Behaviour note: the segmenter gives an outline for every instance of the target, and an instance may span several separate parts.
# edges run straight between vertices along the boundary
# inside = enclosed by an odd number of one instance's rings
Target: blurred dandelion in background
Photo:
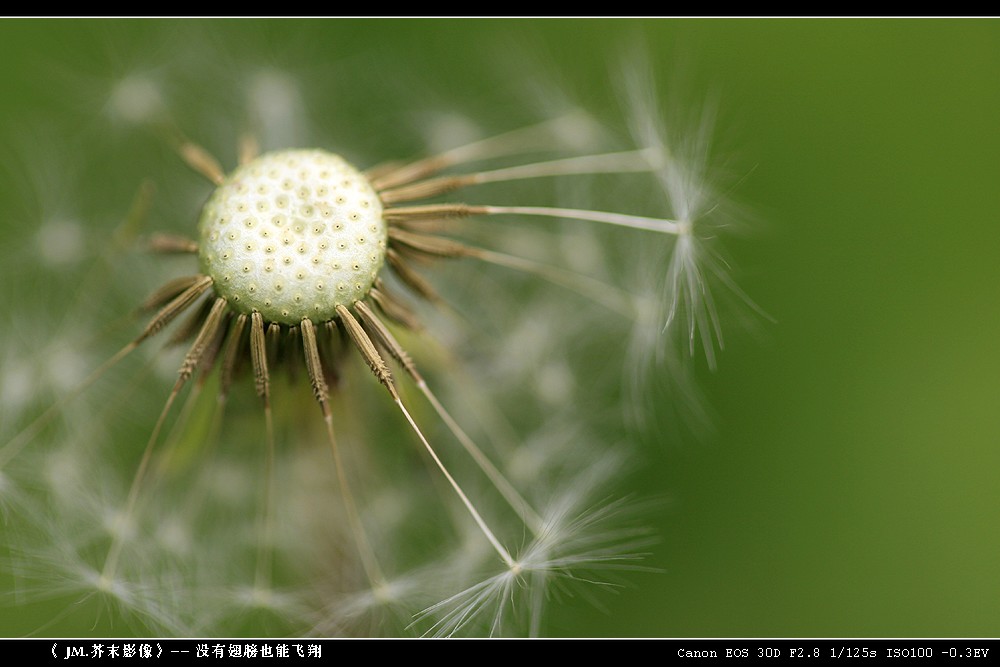
[[[1,384],[0,481],[12,599],[29,607],[44,599],[65,601],[65,609],[38,633],[144,633],[180,635],[541,635],[564,595],[592,595],[624,585],[653,544],[636,503],[620,486],[636,456],[623,426],[654,378],[670,375],[680,403],[692,397],[691,356],[714,363],[722,341],[718,291],[747,303],[715,245],[727,203],[708,175],[711,118],[667,132],[651,77],[627,80],[623,123],[558,97],[479,115],[461,100],[439,100],[377,57],[322,64],[294,53],[262,57],[208,30],[184,33],[189,49],[144,43],[144,60],[109,78],[77,77],[81,124],[14,139],[7,174],[24,203],[4,255],[7,309]],[[641,267],[631,254],[636,240],[653,260]]]

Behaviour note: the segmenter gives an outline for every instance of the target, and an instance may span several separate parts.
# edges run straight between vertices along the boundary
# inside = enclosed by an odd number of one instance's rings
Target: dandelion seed
[[[39,254],[44,262],[55,266],[68,264],[79,260],[83,254],[84,238],[79,221],[61,220],[47,222],[40,227],[37,233],[37,242]]]
[[[451,636],[480,626],[491,636],[503,635],[508,629],[507,625],[520,621],[532,636],[539,635],[543,608],[550,588],[570,580],[581,581],[604,587],[618,586],[608,575],[617,571],[639,569],[644,554],[639,550],[649,545],[648,535],[643,528],[626,527],[621,520],[630,511],[625,502],[617,502],[601,506],[584,507],[589,498],[622,465],[613,452],[597,459],[598,465],[584,467],[566,487],[553,493],[546,512],[542,528],[520,553],[513,567],[488,577],[453,595],[424,609],[415,619],[414,626],[427,626],[426,635]]]
[[[150,77],[139,74],[129,74],[124,77],[112,87],[107,104],[107,109],[110,115],[131,124],[149,123],[155,121],[165,110],[163,100],[158,86]]]
[[[635,150],[577,151],[596,134],[593,122],[578,112],[413,159],[380,162],[365,170],[325,148],[261,147],[302,135],[304,89],[280,70],[264,69],[251,76],[244,95],[252,128],[266,135],[264,143],[245,131],[236,145],[237,165],[228,165],[169,120],[159,87],[147,78],[128,77],[115,86],[107,107],[124,121],[156,126],[186,165],[203,178],[207,198],[187,233],[161,232],[148,236],[147,250],[186,269],[163,282],[140,305],[148,318],[129,341],[88,375],[70,358],[57,365],[77,382],[58,402],[0,444],[0,482],[19,459],[37,457],[28,446],[39,434],[57,430],[72,401],[116,370],[163,331],[185,350],[173,366],[173,384],[155,413],[135,419],[148,427],[123,437],[132,467],[129,479],[74,509],[71,499],[88,479],[76,470],[109,453],[90,443],[76,455],[50,461],[47,483],[62,511],[89,529],[69,532],[63,523],[42,524],[45,535],[67,534],[46,556],[73,583],[58,591],[100,595],[148,623],[162,614],[168,632],[214,622],[219,628],[246,610],[269,616],[287,631],[358,632],[363,619],[430,634],[507,633],[514,599],[529,619],[522,629],[539,635],[546,592],[561,581],[591,579],[583,573],[631,567],[639,557],[637,533],[618,526],[621,504],[592,505],[594,492],[617,467],[591,450],[573,449],[584,431],[579,414],[560,422],[566,449],[539,426],[546,452],[528,451],[527,421],[514,427],[498,407],[477,411],[481,425],[453,406],[453,391],[429,358],[450,359],[454,340],[434,335],[441,320],[473,328],[490,326],[477,313],[495,308],[490,291],[481,291],[469,316],[452,299],[457,289],[482,290],[481,275],[512,295],[518,283],[545,283],[553,299],[515,305],[520,321],[497,307],[496,364],[538,398],[530,408],[551,415],[567,414],[583,393],[566,340],[597,322],[621,332],[645,318],[642,302],[592,269],[606,258],[601,243],[581,234],[561,247],[574,261],[555,264],[538,246],[539,230],[603,228],[668,243],[673,249],[665,302],[657,305],[668,329],[686,312],[690,339],[700,336],[709,355],[722,334],[707,279],[724,271],[696,237],[700,204],[675,200],[689,193],[673,186],[674,160],[658,135]],[[520,183],[542,184],[584,178],[660,178],[674,206],[666,217],[510,197]],[[85,243],[69,228],[41,227],[38,240],[52,265],[76,262]],[[0,390],[23,412],[33,390],[15,370],[4,375]],[[462,394],[500,390],[503,372],[473,374]],[[249,385],[256,395],[257,421],[230,418],[245,413]],[[172,581],[184,581],[183,594],[159,600]],[[456,545],[452,551],[414,549],[420,542]],[[314,407],[303,409],[299,387],[311,390]],[[593,305],[600,314],[589,320],[570,316]],[[511,242],[520,228],[528,242],[523,253]],[[153,371],[167,361],[157,356],[146,363]],[[389,488],[380,488],[372,471],[390,480]],[[323,442],[323,457],[306,443]],[[239,545],[215,552],[210,544]],[[450,264],[446,278],[433,270]],[[355,376],[362,363],[370,377]]]
[[[711,368],[716,368],[716,351],[725,347],[717,292],[723,290],[762,316],[767,317],[736,284],[730,275],[730,268],[717,249],[712,247],[724,226],[733,222],[725,209],[730,205],[709,176],[709,159],[715,120],[714,109],[707,103],[691,125],[683,130],[670,129],[664,118],[660,102],[651,92],[655,90],[647,64],[632,62],[625,72],[625,89],[631,109],[631,128],[636,139],[655,153],[657,165],[654,175],[661,188],[663,205],[667,207],[676,221],[678,238],[664,264],[666,269],[661,296],[653,304],[662,304],[662,332],[675,331],[686,340],[691,356],[700,346]]]

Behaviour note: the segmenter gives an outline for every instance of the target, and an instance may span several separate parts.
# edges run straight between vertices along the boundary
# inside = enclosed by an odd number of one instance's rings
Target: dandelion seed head
[[[558,239],[559,248],[569,268],[584,275],[603,275],[606,271],[607,257],[595,235],[580,231],[567,233]]]
[[[3,372],[0,376],[0,403],[3,407],[5,413],[13,415],[19,414],[31,401],[35,394],[35,376],[31,363],[6,355]]]
[[[482,127],[466,115],[448,111],[445,111],[427,115],[427,121],[421,125],[424,142],[429,152],[434,153],[440,153],[457,146],[470,143],[481,137],[483,133]]]
[[[279,593],[268,587],[263,587],[256,586],[252,587],[238,587],[232,596],[239,604],[254,608],[263,609],[280,609],[285,601]]]
[[[4,471],[0,469],[0,521],[6,521],[8,518],[7,511],[21,502],[21,494],[16,482]]]
[[[246,87],[247,109],[261,135],[267,138],[270,145],[286,147],[297,145],[305,133],[304,102],[298,81],[293,75],[272,67],[268,67],[253,73]]]
[[[155,121],[164,111],[164,104],[159,85],[151,78],[142,74],[134,73],[125,76],[116,82],[111,88],[107,102],[107,110],[110,115],[127,123],[136,125],[149,123]]]
[[[44,371],[51,385],[58,390],[67,391],[76,386],[85,378],[91,366],[92,362],[88,355],[80,353],[71,346],[71,341],[57,341],[46,351]]]
[[[44,597],[54,599],[83,597],[64,609],[63,614],[67,614],[76,607],[95,607],[97,619],[105,618],[110,627],[122,632],[120,625],[132,626],[132,632],[139,634],[161,632],[179,636],[190,633],[195,626],[184,621],[184,606],[191,601],[171,586],[171,578],[162,564],[155,570],[161,574],[158,580],[139,581],[123,576],[112,576],[93,567],[72,550],[71,546],[65,545],[62,551],[49,553],[38,551],[24,554],[16,565],[23,576],[34,570],[46,569],[38,585],[39,589],[45,584]],[[96,625],[92,618],[90,626]]]
[[[722,249],[722,236],[740,225],[744,212],[738,212],[719,183],[713,142],[716,129],[716,103],[677,104],[666,113],[648,62],[641,57],[629,60],[624,69],[624,97],[628,100],[630,129],[636,143],[646,147],[659,195],[659,207],[676,222],[677,232],[671,243],[636,248],[633,279],[638,286],[633,301],[635,320],[628,348],[629,365],[624,384],[633,397],[628,406],[636,423],[643,423],[666,405],[675,417],[661,423],[682,424],[685,432],[703,438],[712,431],[713,418],[696,381],[692,359],[702,354],[709,369],[714,370],[725,344],[725,329],[733,315],[747,308],[762,312],[737,285]],[[661,396],[654,405],[650,396]]]
[[[543,469],[545,458],[537,449],[529,447],[519,447],[509,457],[508,465],[509,473],[513,479],[524,482],[532,482],[537,479],[539,471]]]
[[[173,516],[167,518],[161,522],[157,529],[156,538],[163,547],[172,553],[180,555],[187,555],[193,552],[194,544],[193,537],[189,528],[187,517]]]
[[[368,588],[340,595],[325,608],[312,632],[321,635],[369,635],[389,627],[405,628],[412,620],[412,609],[438,594],[442,580],[448,574],[440,568],[424,568],[384,580]]]
[[[712,190],[649,114],[632,128],[644,151],[610,148],[614,133],[564,96],[545,107],[559,114],[519,128],[508,119],[465,113],[460,103],[427,114],[411,88],[395,101],[387,78],[324,65],[322,81],[290,67],[198,49],[178,72],[139,70],[113,81],[103,111],[122,125],[148,127],[209,183],[158,173],[156,202],[64,216],[49,206],[24,241],[43,273],[82,262],[89,250],[99,255],[79,292],[111,296],[140,284],[154,288],[145,325],[120,348],[128,307],[97,311],[79,296],[40,353],[7,352],[0,384],[5,413],[26,411],[41,395],[73,393],[80,382],[88,385],[77,405],[64,398],[36,430],[49,454],[23,449],[12,483],[39,496],[20,519],[27,542],[17,574],[54,594],[91,596],[152,627],[180,634],[231,633],[234,627],[329,634],[538,634],[552,587],[579,581],[634,561],[634,534],[618,525],[618,506],[593,495],[622,470],[617,449],[592,435],[608,414],[629,325],[666,337],[693,321],[697,339],[716,318],[700,287],[712,277]],[[628,227],[668,251],[666,288],[634,299],[622,288],[613,235]],[[118,145],[93,151],[92,164],[107,164],[107,150],[120,151],[123,177],[160,152],[128,153],[124,141],[150,146],[129,132]],[[110,373],[81,351],[96,331],[116,368]],[[156,334],[179,347],[164,351],[145,341]],[[520,98],[506,95],[496,107],[504,117]],[[0,498],[8,469],[0,448]],[[152,259],[130,242],[148,238]],[[641,210],[654,183],[655,211]],[[326,106],[309,108],[322,87]]]
[[[578,108],[573,111],[564,115],[562,121],[555,126],[555,133],[559,141],[568,148],[580,151],[586,150],[598,143],[602,139],[604,132],[601,126],[592,115]]]
[[[123,542],[127,542],[134,539],[137,533],[137,527],[132,517],[124,508],[118,507],[108,507],[103,517],[102,525],[107,534],[112,537]]]
[[[584,315],[583,311],[566,300],[537,297],[523,304],[519,311],[514,303],[513,310],[504,320],[505,335],[498,345],[496,354],[482,361],[486,372],[504,388],[513,392],[513,398],[522,397],[526,386],[540,397],[548,396],[546,400],[550,407],[568,405],[565,401],[560,402],[559,395],[579,391],[579,379],[573,370],[573,362],[568,358],[570,350],[566,346],[566,333],[578,333],[586,317],[570,320],[570,314]],[[573,384],[570,388],[563,385],[567,380]],[[553,323],[563,317],[560,327]]]
[[[43,472],[48,486],[55,493],[64,497],[73,496],[81,487],[82,477],[81,479],[82,462],[71,447],[59,447],[47,455]]]
[[[571,369],[561,360],[554,360],[543,365],[538,371],[536,381],[536,392],[541,400],[550,405],[563,405],[572,400],[575,383],[575,378]]]
[[[85,249],[85,239],[82,227],[78,220],[51,220],[43,223],[36,232],[36,243],[41,261],[51,267],[59,267],[77,262],[83,257]]]
[[[254,480],[252,476],[252,472],[241,466],[219,464],[211,466],[210,472],[211,484],[209,489],[214,499],[225,506],[238,507],[244,504],[248,499],[253,496]]]
[[[176,377],[179,360],[182,353],[179,349],[156,350],[151,348],[145,352],[151,364],[154,375],[156,379],[164,383],[171,381]]]

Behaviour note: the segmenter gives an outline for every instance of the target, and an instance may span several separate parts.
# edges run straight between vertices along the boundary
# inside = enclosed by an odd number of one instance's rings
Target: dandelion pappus
[[[335,465],[338,529],[346,535],[358,573],[351,582],[365,594],[311,613],[312,628],[338,628],[353,607],[407,605],[411,611],[428,610],[419,620],[431,633],[452,634],[481,619],[496,633],[508,599],[523,584],[543,592],[549,578],[572,577],[577,570],[632,561],[628,546],[611,547],[593,538],[595,519],[615,515],[611,507],[584,513],[582,494],[565,493],[576,500],[542,504],[513,479],[509,463],[478,445],[466,422],[448,411],[400,340],[421,328],[417,303],[446,304],[424,267],[444,259],[489,265],[568,288],[625,320],[635,316],[636,304],[628,293],[597,278],[466,238],[464,224],[471,219],[580,221],[683,240],[694,233],[694,222],[522,201],[517,205],[456,202],[456,191],[475,193],[474,186],[553,178],[643,174],[663,169],[665,155],[657,148],[567,156],[560,136],[581,123],[576,113],[410,161],[391,161],[363,171],[326,150],[286,148],[260,153],[251,140],[241,146],[239,165],[229,172],[207,150],[175,131],[177,153],[214,187],[200,213],[195,233],[154,235],[150,245],[156,252],[187,255],[197,272],[167,281],[142,304],[153,313],[141,331],[83,384],[88,385],[167,327],[176,327],[171,339],[188,343],[173,386],[149,435],[142,453],[116,511],[104,518],[106,538],[88,551],[89,581],[94,590],[121,600],[141,599],[134,577],[143,531],[160,517],[143,518],[170,458],[188,442],[167,432],[180,392],[207,386],[219,396],[212,424],[222,423],[223,406],[243,375],[249,375],[263,405],[264,429],[246,443],[265,459],[252,568],[243,599],[253,606],[285,605],[273,572],[288,535],[278,536],[283,518],[275,505],[288,493],[277,480],[276,464],[288,442],[275,408],[283,389],[275,386],[276,370],[309,385],[322,416],[323,438]],[[415,444],[458,505],[477,532],[474,540],[492,554],[478,562],[502,573],[482,579],[482,568],[455,577],[456,587],[431,597],[424,588],[414,595],[407,570],[396,565],[362,499],[366,482],[342,450],[337,387],[352,360],[362,359],[385,393],[410,437],[389,444],[400,449]],[[420,408],[437,417],[489,484],[485,491],[447,459],[454,458],[425,433],[427,422]],[[3,446],[2,459],[11,460],[41,427],[30,426]],[[175,543],[198,543],[178,530],[163,520],[163,535]],[[492,495],[506,506],[498,510],[482,497]],[[514,527],[503,525],[496,515],[516,518]],[[532,597],[533,613],[540,609],[542,598]],[[558,153],[533,160],[534,153]],[[519,537],[529,544],[514,549]]]

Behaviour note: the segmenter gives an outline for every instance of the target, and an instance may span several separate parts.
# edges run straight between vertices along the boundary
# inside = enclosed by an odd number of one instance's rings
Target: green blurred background
[[[247,51],[298,52],[301,39],[321,40],[331,59],[347,64],[357,50],[414,63],[441,87],[459,86],[458,95],[481,95],[486,84],[472,64],[504,59],[523,45],[592,104],[613,107],[608,84],[622,53],[637,45],[648,54],[666,88],[679,76],[690,99],[718,96],[725,142],[747,169],[733,194],[756,213],[756,233],[727,243],[741,287],[775,319],[750,334],[731,331],[717,371],[699,373],[717,417],[717,434],[708,441],[647,448],[635,494],[668,499],[651,514],[661,540],[648,564],[663,570],[627,576],[634,585],[599,599],[603,608],[573,600],[550,632],[589,636],[994,636],[1000,627],[1000,261],[1000,129],[1000,22],[965,20],[863,20],[433,21],[223,22],[198,25],[198,38],[214,33]],[[89,76],[102,76],[92,65],[126,44],[132,51],[168,32],[182,37],[193,25],[185,22],[23,21],[0,21],[0,123],[4,132],[34,112],[73,117],[48,73],[87,63]],[[19,613],[0,608],[0,630]]]

